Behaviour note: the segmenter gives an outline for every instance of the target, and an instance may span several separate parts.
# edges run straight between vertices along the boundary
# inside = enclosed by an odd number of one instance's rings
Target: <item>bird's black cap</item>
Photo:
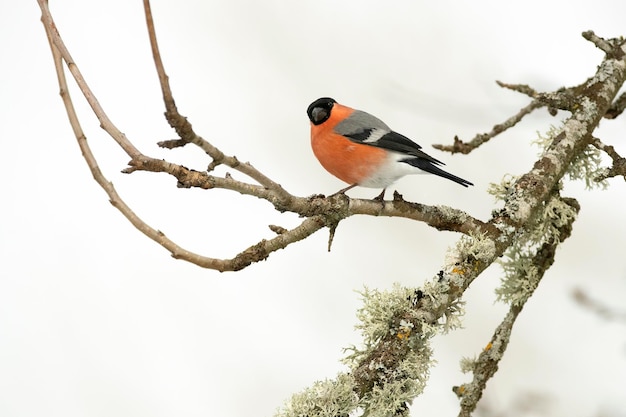
[[[321,124],[327,120],[330,116],[331,110],[333,106],[336,102],[334,99],[328,97],[324,97],[316,100],[310,104],[307,110],[307,114],[311,122],[315,125]]]

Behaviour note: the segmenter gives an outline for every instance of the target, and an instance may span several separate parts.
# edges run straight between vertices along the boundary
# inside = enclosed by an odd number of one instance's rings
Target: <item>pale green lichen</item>
[[[362,307],[356,312],[359,322],[355,327],[362,332],[363,348],[352,347],[345,350],[351,353],[342,360],[354,371],[364,365],[375,372],[377,381],[370,391],[362,392],[360,399],[356,394],[359,390],[352,375],[342,373],[334,380],[319,381],[300,393],[294,395],[276,415],[280,417],[349,416],[361,411],[363,416],[374,417],[390,417],[409,413],[406,405],[423,392],[433,360],[429,341],[434,335],[460,326],[463,312],[463,302],[450,299],[447,275],[437,275],[420,289],[404,287],[396,283],[387,292],[365,288],[360,293],[363,298]],[[374,359],[370,356],[384,338],[403,347],[399,351],[390,350],[389,355],[398,355],[393,361]],[[436,320],[437,315],[441,315],[442,319]]]
[[[537,286],[539,281],[538,270],[536,266],[532,263],[532,257],[520,251],[512,251],[506,254],[506,259],[500,262],[504,273],[501,286],[496,289],[497,299],[513,305],[521,305],[525,303]]]
[[[485,233],[471,233],[468,235],[464,235],[459,239],[454,247],[448,249],[445,258],[444,270],[450,271],[456,268],[466,260],[470,258],[476,261],[488,263],[495,257],[496,249],[495,242]]]
[[[506,210],[509,217],[514,220],[521,220],[525,219],[529,216],[532,207],[526,199],[518,194],[518,190],[514,187],[519,178],[520,177],[506,174],[499,184],[493,183],[490,184],[487,191],[495,197],[496,201],[500,201],[506,204]],[[492,215],[497,216],[500,214],[498,208],[492,212]]]
[[[443,313],[440,319],[432,326],[432,321],[426,319],[422,326],[423,328],[428,329],[432,333],[440,332],[444,334],[452,330],[462,327],[462,318],[465,312],[464,306],[465,304],[461,299],[451,299],[449,293],[451,284],[458,287],[462,286],[462,282],[461,274],[454,272],[449,272],[438,276],[436,280],[424,283],[423,290],[428,295],[430,302],[430,309],[437,311],[443,309]]]
[[[451,207],[443,205],[436,205],[435,207],[437,211],[443,217],[449,221],[457,223],[462,223],[466,222],[469,216],[467,213]]]
[[[587,189],[600,188],[605,189],[609,184],[604,180],[597,181],[603,172],[603,168],[600,165],[602,161],[600,150],[591,145],[586,145],[583,150],[575,154],[568,167],[566,167],[565,173],[570,180],[583,180]],[[538,132],[537,138],[532,142],[540,147],[542,153],[551,145],[555,137],[562,132],[566,125],[562,128],[551,126],[544,136]]]
[[[465,307],[464,309],[465,302],[460,300],[455,300],[448,306],[444,312],[443,320],[441,323],[441,327],[440,329],[443,334],[455,329],[462,328],[463,326],[462,318],[465,313]]]
[[[487,192],[495,197],[496,201],[505,202],[508,198],[512,192],[515,183],[519,178],[518,176],[514,176],[510,174],[505,174],[501,182],[497,184],[495,183],[490,183]]]
[[[477,360],[476,357],[472,358],[466,357],[462,357],[460,361],[460,369],[463,374],[473,372],[476,365]]]
[[[415,289],[403,287],[395,283],[390,291],[385,291],[371,290],[366,287],[359,293],[363,298],[363,306],[357,310],[357,317],[359,322],[355,327],[362,332],[365,348],[367,349],[396,329],[393,320],[399,317],[404,317],[408,318],[411,314],[412,308],[411,299],[415,294]]]
[[[423,359],[431,356],[430,348],[426,351],[411,351],[407,355],[398,365],[394,371],[391,380],[381,385],[376,385],[371,392],[364,408],[365,411],[364,416],[373,417],[385,417],[396,416],[397,411],[403,409],[405,403],[410,404],[412,400],[422,393],[425,387],[428,376],[430,362]]]
[[[543,211],[544,217],[544,221],[539,223],[539,234],[543,234],[543,241],[550,240],[560,241],[560,229],[570,223],[576,218],[577,214],[576,210],[557,196],[552,196],[545,205]]]
[[[576,210],[566,203],[557,195],[553,195],[544,205],[543,209],[537,212],[536,216],[531,220],[525,229],[520,230],[513,243],[506,252],[503,258],[499,261],[504,273],[502,284],[496,291],[499,300],[515,305],[522,305],[532,293],[538,284],[540,278],[538,268],[533,262],[533,258],[540,246],[546,243],[555,244],[559,242],[561,234],[561,229],[573,221],[577,215]]]
[[[410,334],[415,335],[418,331],[420,339],[427,339],[439,332],[459,327],[463,313],[463,303],[458,300],[451,301],[448,294],[449,284],[447,279],[441,279],[438,275],[434,280],[425,283],[422,290],[404,287],[394,283],[391,291],[371,290],[367,288],[360,292],[363,298],[363,305],[357,312],[358,323],[355,327],[362,332],[365,350],[367,350],[389,334]],[[423,297],[429,297],[429,311],[425,311],[415,308],[414,302],[417,292],[421,293]],[[432,311],[440,310],[445,308],[442,319],[438,322],[433,322]],[[419,328],[416,328],[415,323],[419,323]],[[355,353],[359,352],[352,348]]]
[[[538,137],[530,142],[535,145],[541,148],[541,153],[543,153],[552,143],[557,135],[561,132],[561,128],[553,125],[551,125],[545,135],[538,131],[536,133]]]
[[[276,417],[334,417],[347,416],[357,409],[359,400],[355,392],[355,380],[349,375],[341,372],[335,380],[327,379],[323,381],[318,381],[301,392],[293,395],[291,399],[276,413]]]
[[[608,182],[604,179],[599,181],[596,179],[600,178],[605,169],[600,166],[602,160],[600,150],[591,145],[587,145],[581,152],[577,153],[567,170],[568,177],[573,180],[584,180],[586,189],[600,188],[605,190],[608,186]]]

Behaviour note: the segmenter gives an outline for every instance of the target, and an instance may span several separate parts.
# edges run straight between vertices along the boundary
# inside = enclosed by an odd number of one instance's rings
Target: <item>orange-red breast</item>
[[[400,178],[408,174],[431,173],[448,179],[466,187],[473,184],[438,167],[444,163],[430,156],[421,150],[421,146],[404,136],[392,130],[381,120],[365,112],[339,104],[333,98],[323,97],[310,104],[307,111],[311,124],[311,146],[316,157],[326,170],[351,186],[339,191],[344,192],[355,186],[374,188],[383,188],[382,197],[386,188]]]

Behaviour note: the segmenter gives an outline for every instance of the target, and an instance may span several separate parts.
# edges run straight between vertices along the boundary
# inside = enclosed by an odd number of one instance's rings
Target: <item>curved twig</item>
[[[510,117],[502,123],[495,125],[492,130],[486,133],[478,134],[468,142],[464,142],[455,136],[453,144],[451,145],[434,144],[433,147],[440,150],[449,152],[453,154],[458,153],[467,154],[501,133],[514,126],[523,119],[522,118],[536,109],[544,106],[545,104],[540,101],[535,99],[530,103],[519,111],[514,115]],[[498,83],[502,86],[504,84]]]
[[[595,180],[599,182],[608,178],[618,176],[622,176],[626,181],[626,159],[619,154],[617,152],[613,146],[605,144],[598,138],[594,137],[591,141],[591,145],[604,152],[613,160],[613,164],[610,168],[606,169],[604,173],[596,178]]]

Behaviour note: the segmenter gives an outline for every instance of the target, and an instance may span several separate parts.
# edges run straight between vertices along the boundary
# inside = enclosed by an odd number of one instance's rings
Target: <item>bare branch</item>
[[[321,195],[316,195],[309,197],[300,197],[292,196],[287,205],[271,191],[264,187],[235,180],[229,177],[223,178],[210,175],[205,172],[196,171],[162,160],[143,156],[130,162],[131,168],[124,171],[133,170],[138,170],[167,173],[177,178],[179,186],[184,188],[193,187],[205,189],[220,188],[227,189],[266,200],[274,205],[277,210],[294,212],[304,217],[322,215],[328,218],[328,223],[332,224],[331,218],[341,220],[353,215],[365,215],[391,217],[401,217],[414,220],[421,221],[439,230],[455,231],[466,234],[482,234],[487,233],[495,238],[499,233],[494,226],[481,221],[460,210],[442,206],[430,206],[405,201],[399,193],[395,192],[393,201],[369,200],[350,198],[343,194],[338,194],[328,197]]]
[[[403,217],[423,222],[438,230],[454,231],[469,235],[487,234],[491,236],[495,239],[500,233],[493,225],[481,221],[460,210],[455,209],[443,206],[431,206],[405,201],[399,193],[395,191],[393,201],[379,201],[371,200],[351,199],[349,210],[351,214],[364,214],[376,216],[397,217]]]
[[[599,300],[593,298],[587,294],[587,292],[580,288],[575,288],[572,292],[572,296],[576,302],[582,306],[605,319],[609,320],[618,321],[626,324],[626,311],[622,311],[609,307]]]
[[[225,155],[222,151],[195,133],[190,122],[178,112],[169,83],[169,78],[166,73],[161,57],[156,37],[156,33],[149,0],[144,0],[144,7],[147,27],[154,61],[161,86],[163,98],[166,109],[165,116],[169,123],[176,131],[181,140],[161,142],[160,146],[170,148],[187,143],[192,143],[204,150],[213,160],[206,170],[211,171],[220,164],[224,164],[245,174],[270,190],[286,204],[293,197],[277,183],[272,180],[248,163],[242,164],[234,157]]]
[[[529,97],[535,99],[538,95],[537,91],[525,84],[512,84],[506,83],[499,81],[495,81],[500,87],[512,90],[528,96]]]
[[[190,143],[182,139],[171,139],[173,140],[168,140],[157,142],[157,145],[162,148],[168,149],[172,149],[180,147],[182,147]]]
[[[57,50],[57,52],[65,63],[85,98],[100,122],[101,126],[119,145],[129,156],[134,157],[141,155],[139,151],[111,121],[103,110],[91,89],[89,87],[61,38],[48,8],[47,0],[38,0],[42,13],[41,20],[45,27],[47,35],[51,42]]]
[[[467,154],[480,146],[499,134],[516,125],[526,115],[530,113],[534,110],[545,105],[538,100],[533,100],[531,103],[524,107],[517,113],[502,123],[494,126],[490,132],[479,134],[468,142],[464,142],[455,136],[453,145],[445,145],[437,144],[433,145],[434,148],[452,153],[452,154],[457,153]]]

